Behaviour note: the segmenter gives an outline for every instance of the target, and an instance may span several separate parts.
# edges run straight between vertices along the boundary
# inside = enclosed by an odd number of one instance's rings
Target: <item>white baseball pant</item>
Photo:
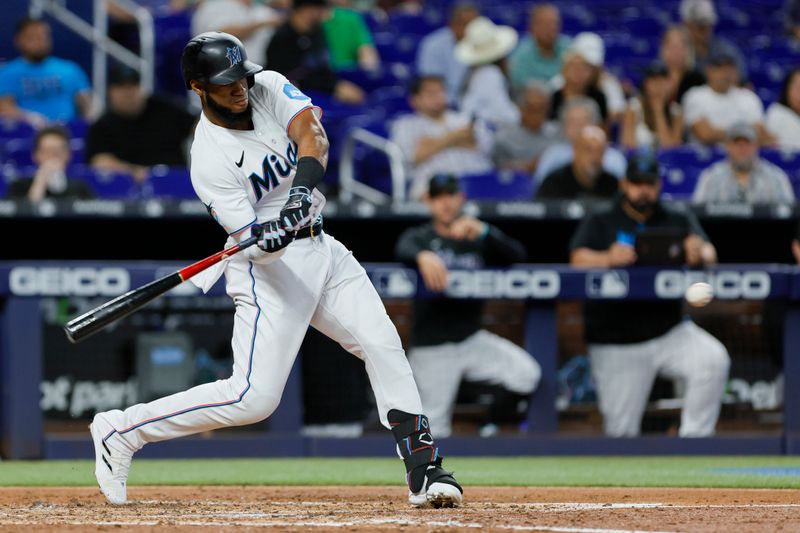
[[[461,342],[413,348],[409,350],[409,359],[422,401],[423,408],[429,419],[433,436],[439,439],[451,435],[453,410],[460,384],[462,379],[502,386],[512,392],[523,395],[532,393],[538,385],[541,375],[541,368],[532,356],[511,341],[487,331],[480,330]]]
[[[606,435],[616,437],[630,437],[639,435],[643,415],[654,379],[658,375],[681,381],[686,387],[679,431],[680,437],[703,437],[713,435],[721,406],[721,401],[728,375],[730,359],[726,349],[720,341],[691,321],[685,320],[660,337],[639,343],[613,345],[607,344],[590,344],[588,348],[593,378],[595,382]]]
[[[224,427],[251,424],[265,419],[275,410],[309,323],[364,361],[376,399],[381,422],[388,428],[387,413],[391,408],[411,413],[423,413],[414,379],[398,335],[364,269],[344,246],[327,233],[320,237],[300,239],[290,245],[280,259],[265,265],[250,262],[240,254],[230,260],[225,269],[227,290],[236,307],[232,341],[234,368],[231,378],[206,384],[147,403],[135,405],[123,411],[112,411],[107,414],[115,429],[105,439],[118,435],[134,452],[147,443],[175,438]]]

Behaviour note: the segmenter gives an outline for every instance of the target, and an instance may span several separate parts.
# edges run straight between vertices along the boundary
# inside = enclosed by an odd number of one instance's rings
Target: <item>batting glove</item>
[[[295,232],[291,231],[286,231],[278,220],[272,220],[261,224],[254,224],[251,228],[251,234],[259,237],[256,244],[260,250],[270,253],[274,253],[288,246],[295,239]]]
[[[292,187],[289,192],[289,197],[286,203],[281,210],[279,217],[284,229],[296,231],[308,225],[311,221],[311,217],[312,197],[311,192],[307,187],[301,186],[296,187]]]

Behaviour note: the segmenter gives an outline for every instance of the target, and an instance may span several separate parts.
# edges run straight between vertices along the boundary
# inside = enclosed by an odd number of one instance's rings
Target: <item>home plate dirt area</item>
[[[618,532],[645,531],[674,532],[727,532],[800,531],[800,490],[722,489],[479,487],[467,487],[465,506],[454,509],[415,509],[407,506],[403,487],[275,487],[259,486],[143,487],[129,487],[130,504],[118,507],[106,504],[96,488],[0,488],[0,532],[23,531],[71,532],[82,531],[145,531],[149,532],[198,531],[373,531],[377,530],[430,531],[469,531]]]

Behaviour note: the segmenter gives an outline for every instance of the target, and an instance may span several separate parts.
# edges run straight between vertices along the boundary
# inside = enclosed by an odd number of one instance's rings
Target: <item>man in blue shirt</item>
[[[444,79],[449,102],[453,105],[457,104],[463,81],[467,71],[467,66],[455,58],[455,46],[463,38],[467,24],[480,15],[479,11],[475,4],[465,0],[461,0],[454,4],[450,11],[448,26],[443,27],[425,36],[420,43],[416,59],[418,75],[423,76],[436,76]]]
[[[41,126],[50,121],[69,121],[80,115],[85,117],[88,113],[90,105],[90,85],[86,75],[77,64],[70,61],[50,56],[52,43],[49,24],[42,20],[25,18],[17,26],[15,33],[15,45],[22,56],[9,62],[0,69],[0,116],[14,120],[24,120],[36,126]]]

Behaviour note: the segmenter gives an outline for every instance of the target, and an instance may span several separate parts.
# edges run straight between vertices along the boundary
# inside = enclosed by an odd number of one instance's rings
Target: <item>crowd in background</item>
[[[603,34],[591,32],[564,34],[558,5],[538,1],[519,16],[528,16],[526,33],[483,16],[479,2],[460,1],[447,5],[446,23],[420,39],[403,86],[406,101],[385,115],[386,135],[403,150],[411,199],[420,199],[431,176],[443,172],[459,175],[490,175],[505,170],[530,181],[530,198],[604,198],[616,195],[629,153],[695,146],[726,154],[723,161],[711,161],[686,196],[697,202],[793,203],[794,187],[784,168],[759,156],[759,148],[796,150],[800,145],[800,68],[787,68],[779,95],[765,110],[740,48],[714,28],[720,17],[712,0],[681,0],[673,24],[664,26],[657,53],[633,76],[618,76],[619,65],[608,65]],[[39,129],[55,125],[88,122],[89,126],[63,130],[77,135],[70,145],[81,144],[70,165],[84,164],[90,171],[124,173],[140,184],[147,182],[155,166],[186,167],[186,150],[197,111],[189,95],[145,95],[136,71],[111,63],[106,108],[101,112],[92,104],[91,85],[83,69],[52,52],[51,26],[46,22],[28,18],[19,23],[13,39],[20,56],[0,66],[0,118]],[[241,38],[251,60],[283,73],[299,88],[344,114],[369,114],[373,93],[353,72],[376,73],[385,68],[367,21],[400,13],[425,13],[424,2],[356,2],[348,0],[201,0],[155,0],[141,3],[155,10],[171,10],[191,13],[191,35],[220,29]],[[40,164],[32,133],[29,154],[6,181],[65,173],[56,163]],[[136,39],[125,38],[132,21],[110,1],[111,35],[136,48]],[[786,1],[786,41],[798,37],[798,2]],[[54,177],[43,192],[54,197],[68,193],[64,179]],[[19,183],[6,192],[19,196],[24,188]],[[30,187],[29,200],[42,196]],[[330,126],[329,136],[342,133]]]

